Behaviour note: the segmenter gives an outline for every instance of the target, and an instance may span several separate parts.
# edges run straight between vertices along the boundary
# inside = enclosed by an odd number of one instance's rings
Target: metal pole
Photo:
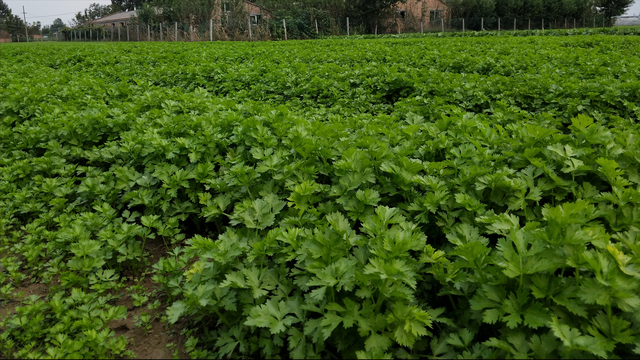
[[[464,33],[465,31],[465,20],[466,19],[462,18],[462,27]]]
[[[210,19],[210,41],[213,41],[213,19]]]
[[[319,32],[317,19],[315,19],[315,23],[316,33],[318,36]]]
[[[140,32],[139,25],[137,25],[137,40],[139,43],[140,39]]]
[[[121,39],[121,26],[118,26],[118,40],[120,43]]]
[[[163,34],[162,27],[162,23],[160,23],[160,28],[159,26],[160,32],[160,40],[162,43],[163,39]]]
[[[481,31],[484,31],[484,26],[483,23],[484,25],[483,18],[481,18],[481,19]]]
[[[150,26],[148,23],[148,40],[150,43],[151,39],[150,30]]]
[[[178,24],[179,23],[175,22],[175,41],[178,41]]]
[[[498,18],[498,32],[500,32],[501,28],[500,27],[501,23],[500,25],[500,18]]]
[[[567,26],[567,18],[564,18],[564,27],[566,30]]]
[[[423,21],[421,20],[420,24],[421,28],[421,33],[424,33],[423,25]]]
[[[528,29],[530,32],[531,28],[531,21],[529,18],[528,23]]]
[[[23,5],[23,14],[25,26],[25,29],[26,41],[27,43],[29,39],[28,38],[28,30],[26,18],[26,13]]]
[[[544,31],[544,19],[542,19],[542,31]]]
[[[595,25],[596,21],[596,19],[594,16],[593,21],[593,28],[595,28],[596,24]]]
[[[518,19],[514,18],[514,32],[517,31],[517,20]]]
[[[129,32],[129,28],[127,24],[126,26],[127,38],[127,42],[131,41],[130,40]]]
[[[89,39],[91,42],[92,36],[92,30],[90,27],[90,35]]]
[[[111,32],[111,40],[109,41],[113,42],[114,34],[114,29],[112,25]]]
[[[287,20],[283,19],[283,25],[285,38],[285,42],[287,39],[287,34],[286,21]]]
[[[443,34],[445,32],[444,25],[444,20],[445,19],[441,18],[441,26]]]
[[[194,26],[190,25],[190,30],[189,28],[190,34],[190,41],[193,42],[193,27]]]
[[[350,36],[349,20],[349,19],[347,16],[346,20],[347,26],[347,36]]]

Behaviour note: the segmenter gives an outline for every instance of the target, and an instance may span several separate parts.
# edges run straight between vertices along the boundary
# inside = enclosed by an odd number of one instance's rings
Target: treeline
[[[448,0],[452,17],[465,18],[491,17],[522,18],[538,19],[545,18],[549,19],[568,18],[576,19],[597,16],[608,18],[624,14],[634,0]]]
[[[449,8],[449,15],[454,18],[499,18],[558,19],[562,18],[577,19],[596,16],[610,19],[615,16],[623,14],[635,0],[443,0]],[[85,11],[77,14],[73,25],[78,26],[93,20],[116,12],[137,10],[140,23],[177,22],[184,24],[197,24],[207,22],[218,8],[239,15],[245,15],[245,0],[112,0],[110,5],[91,4]],[[309,17],[323,23],[346,17],[358,19],[372,28],[378,24],[378,20],[390,16],[394,16],[398,3],[404,3],[408,0],[253,0],[252,2],[269,10],[276,19],[286,19],[288,23],[295,27],[296,20],[307,24]]]
[[[10,38],[14,41],[26,41],[25,36],[33,37],[35,35],[46,35],[50,33],[50,27],[48,26],[42,27],[42,25],[39,21],[27,23],[26,28],[22,17],[12,13],[12,11],[4,1],[0,0],[0,38]]]
[[[465,18],[488,17],[529,18],[537,19],[542,18],[581,18],[593,15],[594,11],[593,0],[450,0],[451,12],[453,17]]]

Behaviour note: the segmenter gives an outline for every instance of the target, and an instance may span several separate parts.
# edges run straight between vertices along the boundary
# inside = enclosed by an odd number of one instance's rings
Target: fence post
[[[118,26],[118,40],[120,43],[121,39],[121,26]]]
[[[90,27],[90,37],[89,38],[91,42],[92,36],[92,30]]]
[[[517,31],[517,22],[516,24],[517,19],[515,17],[514,20],[514,32]]]
[[[544,19],[542,19],[542,31],[544,31]]]
[[[465,20],[466,19],[462,18],[462,27],[464,33],[465,31]]]
[[[148,23],[148,40],[150,43],[151,39],[150,30],[150,26]]]
[[[346,20],[347,26],[347,36],[350,36],[350,30],[349,23],[349,19],[347,16]]]
[[[596,26],[596,19],[594,16],[593,21],[593,28],[597,27]]]
[[[283,19],[283,25],[285,38],[285,42],[287,39],[287,34],[286,21],[287,20]]]
[[[564,25],[565,30],[567,27],[567,18],[565,18],[564,21],[565,24]]]
[[[479,30],[484,31],[484,25],[483,18],[481,18],[481,29]]]
[[[441,26],[443,34],[445,31],[444,24],[444,20],[445,19],[441,18]]]
[[[529,18],[528,23],[528,29],[530,32],[531,28],[531,21]]]
[[[127,42],[131,41],[130,40],[129,32],[129,28],[127,24],[126,26],[127,34]]]
[[[252,33],[251,20],[251,16],[249,16],[248,19],[249,38],[249,41],[252,41]]]
[[[574,17],[574,29],[576,29],[576,20]]]
[[[501,28],[500,27],[501,23],[500,25],[500,18],[498,18],[498,32],[500,32]]]
[[[178,39],[178,24],[179,23],[175,22],[175,32],[174,30],[175,36],[175,40],[177,43]]]
[[[421,33],[424,33],[423,22],[422,18],[420,23],[421,29]]]
[[[190,35],[190,41],[193,42],[193,27],[191,24],[189,29]]]
[[[213,41],[213,19],[210,19],[210,41]]]
[[[319,32],[317,18],[315,20],[315,25],[316,33],[318,36]]]

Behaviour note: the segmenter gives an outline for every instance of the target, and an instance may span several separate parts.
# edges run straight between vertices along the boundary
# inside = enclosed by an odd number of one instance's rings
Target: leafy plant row
[[[12,291],[30,281],[50,284],[47,297],[29,297],[3,320],[0,350],[7,357],[80,357],[132,356],[123,337],[116,337],[108,324],[127,315],[127,309],[115,305],[126,276],[150,273],[163,290],[167,325],[188,320],[187,349],[192,357],[403,357],[518,357],[631,357],[640,353],[638,189],[638,61],[629,50],[640,46],[637,38],[592,36],[563,38],[400,39],[247,44],[52,45],[48,48],[3,46],[0,69],[0,237],[3,248],[0,299],[13,302]],[[168,254],[152,265],[144,244],[160,240]]]

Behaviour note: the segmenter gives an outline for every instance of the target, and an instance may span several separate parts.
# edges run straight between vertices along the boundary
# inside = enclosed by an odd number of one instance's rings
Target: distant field
[[[10,358],[41,357],[157,357],[412,358],[416,357],[515,358],[637,357],[640,352],[640,105],[640,36],[588,35],[565,31],[549,36],[422,37],[271,42],[1,44],[0,55],[0,356]]]

